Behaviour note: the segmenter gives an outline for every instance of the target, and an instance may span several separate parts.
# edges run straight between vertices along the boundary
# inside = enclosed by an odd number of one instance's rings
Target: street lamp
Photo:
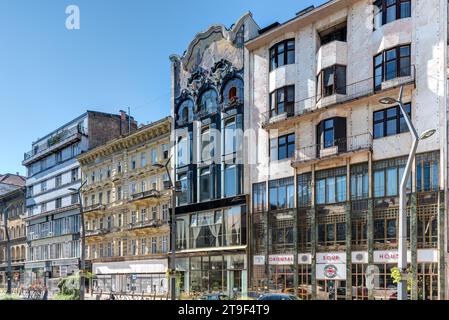
[[[7,212],[9,209],[13,204],[11,202],[7,207],[3,209],[4,224],[5,232],[7,240],[7,254],[8,258],[7,263],[7,294],[11,294],[12,286],[12,271],[11,250],[11,241],[9,232],[8,227],[8,221]]]
[[[411,149],[400,185],[399,196],[399,237],[398,249],[399,253],[398,262],[398,267],[401,273],[401,280],[398,284],[398,300],[407,300],[408,295],[407,290],[407,280],[405,276],[407,267],[407,245],[406,247],[407,235],[406,202],[406,186],[411,173],[412,166],[418,146],[420,140],[429,139],[437,131],[434,129],[427,130],[420,136],[419,136],[409,117],[408,113],[404,109],[402,100],[403,94],[403,86],[401,86],[398,100],[390,97],[386,97],[379,100],[380,104],[389,105],[396,103],[399,105],[401,112],[412,135],[413,140]]]
[[[74,188],[70,188],[67,190],[74,192],[78,194],[80,209],[80,219],[81,224],[80,229],[81,243],[80,272],[80,300],[84,300],[85,298],[85,281],[84,277],[85,267],[85,227],[83,207],[82,200],[81,191],[84,186],[87,182],[87,179],[78,189]]]
[[[171,300],[176,300],[176,278],[175,274],[176,266],[176,253],[175,255],[176,247],[176,231],[177,233],[176,226],[177,226],[176,221],[175,211],[176,203],[176,194],[177,190],[176,186],[173,182],[170,172],[169,168],[169,164],[171,160],[171,156],[164,165],[157,163],[153,164],[152,166],[160,169],[165,168],[167,174],[169,178],[169,187],[171,190],[171,235],[171,246],[170,269],[170,296]],[[174,175],[175,177],[175,171],[176,169],[174,165]]]

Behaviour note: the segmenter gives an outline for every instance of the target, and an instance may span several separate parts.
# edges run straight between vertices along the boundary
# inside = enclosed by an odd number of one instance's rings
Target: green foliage
[[[393,279],[393,283],[396,284],[398,284],[402,279],[401,272],[399,268],[395,267],[391,269],[391,278]],[[407,281],[407,290],[410,291],[411,291],[413,282],[412,278],[409,278]]]
[[[53,297],[54,300],[80,300],[80,271],[74,274],[61,279],[58,284],[58,289],[59,287],[60,292]],[[85,275],[85,279],[90,279],[93,277],[92,273],[87,272]]]

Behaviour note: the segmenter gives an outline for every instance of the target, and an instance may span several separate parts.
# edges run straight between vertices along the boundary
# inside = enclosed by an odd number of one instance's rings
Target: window
[[[141,255],[145,255],[147,254],[146,239],[144,238],[143,237],[140,241],[140,247],[141,245],[140,253]]]
[[[225,155],[227,155],[232,154],[237,152],[237,139],[236,130],[237,128],[236,124],[236,120],[233,116],[232,118],[226,119],[224,125],[225,126],[224,131],[224,151]]]
[[[131,240],[131,255],[137,255],[137,241],[135,240]]]
[[[71,204],[73,205],[78,204],[79,198],[77,194],[73,194],[72,196],[71,194]]]
[[[351,170],[351,200],[367,199],[369,194],[369,185],[368,164],[358,164],[351,166],[350,172]]]
[[[43,181],[41,184],[41,192],[46,192],[47,190],[47,181]]]
[[[272,117],[286,113],[288,117],[294,115],[295,95],[295,86],[288,86],[281,88],[274,91],[270,94],[270,117]]]
[[[276,138],[270,139],[270,157],[272,161],[280,160],[289,159],[293,157],[295,152],[295,133],[290,134]]]
[[[302,208],[307,207],[311,205],[312,195],[312,174],[310,173],[306,173],[304,174],[298,175],[298,207]]]
[[[147,220],[147,210],[145,209],[141,209],[140,216],[140,221],[143,222]]]
[[[407,132],[409,131],[408,127],[399,106],[394,107],[374,112],[373,117],[373,122],[374,126],[373,130],[375,139]],[[409,103],[404,104],[404,109],[411,118],[411,104]]]
[[[181,191],[178,196],[178,205],[185,204],[187,204],[188,200],[188,192],[189,186],[187,173],[183,173],[178,175],[178,181],[180,181],[181,185]]]
[[[162,253],[167,253],[168,251],[168,236],[162,236],[162,250],[161,248]]]
[[[224,176],[224,195],[225,197],[229,197],[237,195],[238,191],[237,186],[238,181],[237,176],[237,166],[233,164],[231,165],[225,165]]]
[[[411,17],[411,0],[375,0],[374,3],[374,25],[375,29],[379,28],[383,25],[391,22],[397,20],[404,18]]]
[[[169,205],[167,204],[163,204],[162,207],[162,220],[166,222],[168,221],[169,211]]]
[[[153,206],[151,209],[152,215],[151,217],[153,221],[156,221],[158,217],[158,208],[157,206]]]
[[[178,109],[178,125],[184,125],[190,123],[193,119],[193,101],[191,100],[184,100],[180,105]]]
[[[122,188],[123,187],[119,186],[116,189],[116,194],[117,192],[116,198],[117,196],[117,201],[118,201],[122,200]]]
[[[134,225],[137,223],[137,215],[136,211],[132,211],[131,214],[131,224]]]
[[[347,200],[347,195],[346,166],[341,168],[321,171],[316,172],[316,202],[318,205],[327,204],[338,203],[343,202]]]
[[[79,178],[79,168],[74,168],[76,169],[72,169],[71,173],[71,177],[72,181],[77,181]]]
[[[295,64],[295,39],[290,39],[279,43],[273,46],[270,50],[270,71],[288,64]]]
[[[131,169],[134,170],[136,169],[136,158],[137,157],[133,156],[131,158]]]
[[[55,201],[55,208],[58,209],[62,207],[62,198],[57,198]]]
[[[106,204],[110,204],[111,200],[111,192],[112,191],[108,190],[106,196],[107,194],[106,203]]]
[[[109,165],[107,168],[107,178],[110,178],[111,176],[111,168]]]
[[[398,194],[399,187],[405,168],[407,158],[398,158],[394,159],[379,161],[374,163],[373,166],[374,190],[374,197],[397,196]],[[407,190],[411,190],[411,176],[408,181]]]
[[[56,175],[55,182],[55,187],[57,188],[61,186],[62,184],[62,175],[58,175],[57,177]]]
[[[151,150],[151,160],[152,164],[156,164],[158,160],[157,154],[157,150],[158,149],[154,148],[152,149]]]
[[[374,57],[374,86],[376,91],[382,89],[382,82],[394,79],[398,77],[405,77],[411,75],[411,60],[410,45],[405,45],[389,49],[382,52]]]
[[[319,34],[321,42],[321,46],[334,41],[339,41],[346,42],[347,38],[347,25],[346,21],[342,23],[323,31]]]
[[[211,181],[210,169],[208,168],[204,168],[206,169],[201,169],[200,174],[200,179],[199,183],[200,191],[200,201],[210,200],[211,196]]]
[[[215,153],[215,141],[214,137],[211,132],[211,128],[209,126],[204,128],[203,128],[201,132],[201,157],[202,161],[206,161],[209,160],[214,157]]]
[[[98,195],[98,202],[101,206],[103,203],[103,194],[101,191]]]
[[[152,254],[156,254],[157,252],[157,239],[156,237],[152,237],[151,240],[151,252]]]
[[[145,167],[147,164],[146,157],[146,153],[144,152],[143,151],[140,155],[141,167]]]
[[[122,172],[122,166],[121,162],[118,162],[117,167],[117,172],[120,173]]]
[[[347,149],[346,126],[346,118],[336,117],[337,118],[328,119],[321,122],[317,127],[317,145],[318,157],[320,157],[320,150],[337,146],[339,152],[343,152]]]
[[[287,209],[294,208],[294,182],[293,177],[289,178],[286,178],[278,180],[274,180],[269,182],[269,200],[270,210],[274,210]]]
[[[164,144],[162,145],[163,159],[166,160],[169,158],[169,148],[168,144]]]
[[[318,98],[330,96],[336,94],[346,94],[346,66],[336,65],[324,69],[318,74],[317,79],[317,94]]]
[[[213,89],[209,89],[202,94],[200,99],[199,108],[201,115],[205,115],[213,113],[217,111],[218,109],[218,97],[217,92]]]
[[[439,190],[439,152],[430,153],[417,155],[416,160],[416,192],[429,192],[434,191],[434,192]]]
[[[262,183],[254,184],[253,187],[253,212],[261,212],[265,211],[266,207],[266,184],[267,183],[263,182]]]

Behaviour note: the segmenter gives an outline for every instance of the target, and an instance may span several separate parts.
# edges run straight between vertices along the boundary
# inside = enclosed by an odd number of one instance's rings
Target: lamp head
[[[379,100],[379,103],[386,105],[390,105],[398,102],[397,101],[397,100],[393,98],[389,97],[384,97]]]
[[[424,140],[429,138],[435,134],[436,132],[436,130],[434,129],[430,129],[425,131],[421,134],[420,139],[420,140]]]

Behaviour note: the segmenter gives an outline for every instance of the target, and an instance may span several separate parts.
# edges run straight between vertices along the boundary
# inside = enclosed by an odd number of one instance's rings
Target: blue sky
[[[130,106],[132,115],[141,123],[151,122],[169,114],[170,82],[170,71],[169,54],[182,54],[196,33],[205,30],[210,24],[221,23],[228,27],[247,11],[251,11],[257,23],[263,28],[276,21],[282,22],[293,17],[295,13],[312,4],[321,5],[325,0],[230,0],[222,1],[200,0],[168,0],[162,1],[138,0],[0,0],[0,110],[1,114],[0,137],[0,173],[26,173],[21,164],[23,153],[31,149],[32,142],[81,114],[88,109],[114,113]],[[70,4],[78,5],[81,15],[81,29],[69,31],[65,27],[66,16],[65,9]]]

